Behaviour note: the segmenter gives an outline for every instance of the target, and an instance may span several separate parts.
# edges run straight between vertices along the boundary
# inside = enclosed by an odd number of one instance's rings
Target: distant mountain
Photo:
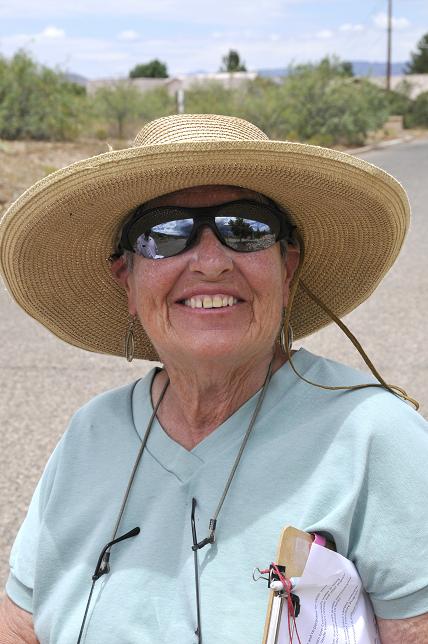
[[[359,76],[386,76],[386,63],[384,62],[351,61],[353,69],[354,75]],[[394,76],[404,75],[407,62],[391,63],[391,74]]]
[[[354,75],[359,76],[386,76],[386,64],[383,62],[355,61],[350,61],[352,65]],[[275,69],[263,69],[256,71],[260,76],[267,77],[276,77],[287,76],[288,72],[288,68],[277,68]],[[400,62],[391,64],[391,72],[393,76],[403,74],[407,63],[405,62]]]
[[[88,79],[80,75],[73,73],[69,72],[65,72],[64,75],[67,81],[80,85],[87,87],[86,86],[88,82]]]

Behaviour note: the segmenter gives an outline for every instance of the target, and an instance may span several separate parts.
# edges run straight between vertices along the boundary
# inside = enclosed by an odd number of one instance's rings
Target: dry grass
[[[0,140],[0,216],[13,201],[26,189],[38,180],[55,171],[76,161],[108,151],[108,143],[101,141],[84,141],[72,143],[55,142],[17,141],[8,141]],[[427,130],[405,130],[402,134],[416,138],[426,138],[428,134]],[[113,149],[119,149],[127,146],[131,142],[121,141],[112,141]],[[390,138],[385,133],[369,143],[375,143]],[[340,149],[346,148],[336,146]]]
[[[28,141],[8,141],[0,140],[0,214],[27,188],[35,182],[56,170],[81,159],[102,153],[108,150],[106,143],[101,142],[56,143]]]

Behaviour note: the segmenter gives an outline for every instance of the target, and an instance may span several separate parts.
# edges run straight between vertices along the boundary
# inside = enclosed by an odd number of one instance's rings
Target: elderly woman
[[[0,642],[116,644],[261,643],[266,605],[266,589],[250,580],[253,567],[273,559],[281,528],[287,524],[330,537],[340,552],[355,563],[378,618],[382,643],[428,642],[428,604],[426,470],[428,439],[425,422],[404,400],[406,393],[386,383],[372,367],[377,380],[303,350],[291,350],[292,337],[303,337],[355,308],[372,292],[397,257],[407,228],[409,212],[406,195],[397,181],[376,167],[342,153],[311,146],[269,140],[258,128],[240,119],[209,115],[180,115],[157,120],[143,127],[133,147],[81,161],[40,181],[12,205],[1,225],[2,268],[5,282],[17,303],[59,337],[86,350],[162,361],[143,379],[97,397],[78,411],[47,464],[11,553],[9,577],[0,620]]]

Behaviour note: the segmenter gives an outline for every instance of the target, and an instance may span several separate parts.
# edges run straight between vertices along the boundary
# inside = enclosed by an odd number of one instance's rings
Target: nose
[[[199,233],[199,237],[195,245],[189,251],[191,255],[189,263],[189,269],[194,272],[203,273],[208,279],[214,279],[223,274],[232,270],[233,266],[233,261],[231,255],[233,251],[229,249],[221,243],[214,233],[208,226],[204,226]]]

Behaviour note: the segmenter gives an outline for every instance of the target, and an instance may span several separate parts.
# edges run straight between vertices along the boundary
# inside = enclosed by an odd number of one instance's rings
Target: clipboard
[[[328,642],[333,641],[339,644],[381,644],[376,620],[370,600],[364,589],[357,570],[352,562],[336,552],[335,545],[319,535],[307,533],[291,526],[287,526],[282,531],[279,542],[276,562],[271,564],[268,570],[257,571],[262,575],[269,572],[268,584],[269,596],[262,644],[283,644],[297,641],[303,644],[319,641]]]
[[[309,555],[312,544],[317,540],[316,536],[298,529],[292,526],[286,526],[282,531],[279,542],[276,559],[277,564],[286,568],[286,574],[288,578],[299,577],[302,575]],[[262,644],[276,644],[281,619],[282,603],[271,589],[269,596]],[[322,538],[322,545],[330,549],[335,551],[335,544]]]

